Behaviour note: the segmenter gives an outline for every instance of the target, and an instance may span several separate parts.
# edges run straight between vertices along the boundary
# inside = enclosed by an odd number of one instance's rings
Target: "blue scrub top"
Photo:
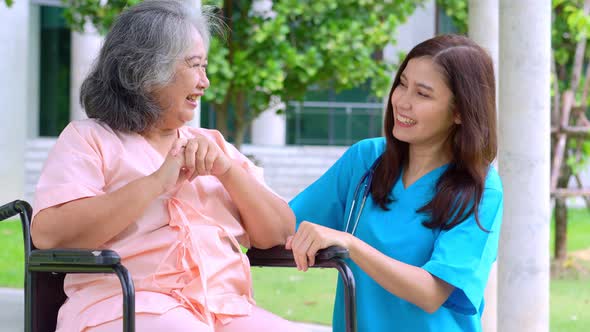
[[[369,195],[355,233],[357,237],[386,255],[395,259],[424,269],[455,287],[449,298],[436,312],[429,314],[417,306],[388,292],[349,259],[348,263],[356,280],[357,314],[357,329],[364,332],[399,331],[481,331],[481,315],[484,307],[483,296],[491,265],[496,260],[502,214],[503,196],[501,182],[496,170],[491,166],[486,179],[484,193],[479,208],[479,221],[489,234],[479,228],[473,215],[450,230],[443,231],[429,229],[421,224],[428,217],[415,211],[430,201],[434,195],[436,182],[446,169],[446,165],[433,170],[405,189],[400,177],[393,189],[394,202],[389,205],[390,211],[382,210]],[[320,178],[291,201],[290,205],[297,218],[297,226],[304,220],[344,231],[356,187],[362,177],[385,148],[385,138],[363,140],[354,145]],[[343,289],[339,279],[334,309],[333,331],[345,331]],[[355,211],[350,221],[349,232],[356,217]],[[356,202],[361,202],[362,186]]]

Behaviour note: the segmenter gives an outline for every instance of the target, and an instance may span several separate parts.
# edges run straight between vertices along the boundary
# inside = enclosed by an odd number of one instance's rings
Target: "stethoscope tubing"
[[[351,206],[347,220],[345,228],[345,232],[349,232],[348,231],[356,203],[360,188],[364,183],[366,179],[368,181],[365,185],[363,195],[362,195],[360,207],[353,224],[353,227],[350,233],[354,235],[356,231],[363,210],[368,196],[370,192],[371,187],[374,173],[380,162],[383,156],[379,156],[374,162],[369,169],[363,175],[357,185],[354,192],[352,201]]]

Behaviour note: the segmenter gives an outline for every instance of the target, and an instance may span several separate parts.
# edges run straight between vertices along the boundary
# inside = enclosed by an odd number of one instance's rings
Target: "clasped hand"
[[[307,269],[315,264],[315,256],[319,250],[332,246],[341,246],[349,250],[351,238],[349,233],[336,230],[316,224],[310,222],[304,221],[300,225],[295,235],[288,238],[284,248],[292,250],[295,261],[297,265],[297,269],[301,271],[307,271]]]
[[[231,167],[231,161],[216,143],[204,136],[199,135],[191,139],[178,138],[174,143],[161,167],[154,174],[161,182],[164,191],[168,191],[180,183],[186,180],[191,181],[200,175],[210,175],[219,177],[227,173]]]

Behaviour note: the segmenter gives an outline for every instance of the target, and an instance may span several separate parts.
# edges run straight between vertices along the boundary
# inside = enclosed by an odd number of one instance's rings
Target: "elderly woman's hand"
[[[178,184],[185,180],[189,177],[189,172],[184,166],[185,162],[184,153],[184,147],[187,143],[187,139],[177,139],[168,153],[164,162],[157,171],[152,174],[162,188],[162,192],[166,192],[174,188]]]
[[[220,176],[226,173],[231,167],[231,161],[215,142],[204,136],[200,135],[187,141],[184,151],[184,157],[185,161],[184,166],[186,168],[189,180],[190,181],[200,175],[207,175]]]

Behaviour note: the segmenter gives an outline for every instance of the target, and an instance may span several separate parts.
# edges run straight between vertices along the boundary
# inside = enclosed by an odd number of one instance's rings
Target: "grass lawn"
[[[551,319],[550,325],[552,332],[579,332],[588,331],[590,326],[590,278],[587,277],[582,279],[573,278],[571,279],[560,279],[552,280],[550,285]]]
[[[0,222],[0,241],[1,245],[0,256],[0,287],[23,288],[24,272],[24,258],[21,222],[17,219]]]
[[[586,209],[570,209],[568,212],[568,223],[567,246],[568,252],[590,248],[590,212]],[[552,218],[550,233],[550,242],[551,256],[553,256],[554,246],[554,228],[553,215]]]
[[[551,279],[550,289],[551,319],[550,323],[552,332],[578,332],[587,331],[590,324],[590,276],[588,272],[590,269],[590,261],[571,261],[576,265],[581,266],[585,273],[578,273],[574,271],[566,272],[562,277]],[[568,211],[568,230],[567,247],[569,253],[582,250],[590,250],[590,212],[586,209],[572,209]],[[554,224],[552,220],[551,226],[550,241],[551,254],[553,257],[554,239]]]
[[[293,269],[275,268],[253,268],[253,277],[255,297],[260,306],[290,320],[312,322],[330,325],[337,273],[334,269],[312,269],[305,273]],[[577,332],[587,331],[590,324],[590,275],[573,274],[551,281],[550,291],[551,301],[551,332]],[[23,287],[23,262],[21,229],[18,221],[0,222],[0,236],[2,247],[0,254],[0,287]],[[572,210],[568,227],[568,251],[590,249],[590,213],[584,209]],[[553,242],[553,229],[550,241]],[[588,266],[590,270],[590,262],[585,262]]]
[[[277,268],[257,267],[252,269],[254,289],[254,293],[257,304],[266,309],[289,320],[310,322],[331,325],[332,310],[338,275],[336,269],[311,269],[306,272],[300,272],[293,268]]]

